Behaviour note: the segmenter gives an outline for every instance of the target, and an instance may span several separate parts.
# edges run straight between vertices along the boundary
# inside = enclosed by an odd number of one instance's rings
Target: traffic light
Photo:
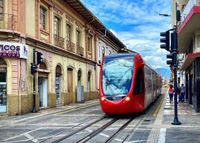
[[[177,22],[181,21],[181,14],[180,10],[177,10],[176,13],[176,20]]]
[[[31,64],[31,74],[33,74],[37,72],[37,65],[36,65],[32,63]]]
[[[171,53],[167,55],[167,64],[173,66],[174,64],[174,57],[173,53]]]
[[[160,41],[161,43],[160,48],[164,49],[168,51],[170,51],[170,43],[169,34],[170,34],[169,30],[165,32],[161,32],[160,34],[161,38]]]
[[[173,51],[177,51],[177,32],[175,31],[174,30],[171,34],[171,53]]]
[[[38,65],[42,63],[42,58],[43,60],[42,56],[43,54],[41,52],[37,52],[37,65]]]

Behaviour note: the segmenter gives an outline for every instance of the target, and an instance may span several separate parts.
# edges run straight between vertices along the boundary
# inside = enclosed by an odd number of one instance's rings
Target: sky
[[[80,0],[109,30],[127,46],[127,48],[137,52],[141,54],[146,63],[155,69],[156,68],[164,68],[168,69],[168,65],[166,63],[166,56],[167,52],[163,49],[160,49],[160,32],[163,32],[167,30],[171,27],[170,19],[172,18],[168,17],[159,16],[159,13],[167,14],[171,14],[171,5],[170,0]]]

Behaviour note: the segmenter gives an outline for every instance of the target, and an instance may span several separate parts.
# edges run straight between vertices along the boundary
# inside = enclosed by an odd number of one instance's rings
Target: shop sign
[[[0,57],[16,58],[28,59],[27,58],[28,50],[28,46],[24,44],[13,42],[0,42]]]

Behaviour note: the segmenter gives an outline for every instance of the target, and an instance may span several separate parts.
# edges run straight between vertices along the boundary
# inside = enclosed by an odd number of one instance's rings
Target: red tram
[[[129,53],[127,54],[118,54],[106,56],[103,60],[101,66],[100,74],[99,95],[100,102],[102,110],[107,114],[126,114],[142,112],[156,99],[159,94],[160,96],[162,80],[160,76],[155,71],[145,64],[141,56],[137,53]]]

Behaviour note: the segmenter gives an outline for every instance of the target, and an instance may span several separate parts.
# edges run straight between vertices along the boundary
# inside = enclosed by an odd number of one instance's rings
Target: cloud
[[[160,48],[160,32],[165,31],[170,28],[170,17],[163,17],[159,16],[159,13],[163,13],[170,14],[170,1],[162,0],[144,0],[140,1],[136,0],[98,0],[94,1],[90,0],[80,0],[85,4],[87,8],[91,10],[97,18],[99,18],[112,33],[117,37],[130,49],[140,53],[143,57],[144,60],[154,68],[161,67],[168,68],[168,65],[166,65],[166,56],[167,52]]]

